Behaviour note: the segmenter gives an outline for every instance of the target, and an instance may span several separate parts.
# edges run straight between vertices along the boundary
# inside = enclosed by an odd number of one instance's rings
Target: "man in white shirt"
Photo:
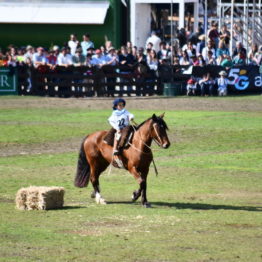
[[[155,31],[152,31],[151,36],[147,39],[146,44],[146,48],[149,42],[153,44],[153,48],[156,52],[156,53],[160,50],[160,46],[161,40],[157,35]]]
[[[57,65],[67,67],[73,64],[72,59],[72,58],[71,54],[68,53],[68,49],[64,47],[61,50],[61,51],[57,58]]]
[[[71,34],[70,36],[70,40],[68,42],[68,46],[70,49],[70,51],[71,55],[75,55],[75,52],[79,44],[79,41],[77,39],[75,34]]]

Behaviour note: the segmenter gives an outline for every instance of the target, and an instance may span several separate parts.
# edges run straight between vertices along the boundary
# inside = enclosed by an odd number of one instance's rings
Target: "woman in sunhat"
[[[218,91],[218,96],[226,96],[227,94],[228,79],[226,78],[227,74],[226,71],[222,71],[218,74],[221,76],[217,79]]]

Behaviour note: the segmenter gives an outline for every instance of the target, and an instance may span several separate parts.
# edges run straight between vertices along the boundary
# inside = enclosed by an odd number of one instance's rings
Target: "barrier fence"
[[[219,66],[206,66],[202,67],[198,66],[191,67],[187,66],[177,66],[161,65],[157,71],[149,70],[144,64],[138,64],[132,67],[126,66],[116,66],[106,65],[101,68],[84,66],[80,67],[55,67],[55,69],[51,69],[47,66],[41,66],[38,68],[30,67],[25,65],[16,67],[0,68],[0,94],[36,95],[39,96],[53,96],[66,97],[121,96],[125,95],[129,96],[134,95],[138,96],[151,95],[165,95],[169,96],[186,94],[186,83],[189,78],[193,77],[197,79],[202,77],[205,73],[209,72],[213,78],[218,77],[218,73],[225,69]],[[262,81],[258,66],[242,66],[228,69],[227,72],[230,85],[228,88],[228,94],[238,94],[257,93],[261,92],[262,85]],[[169,88],[175,88],[175,92],[170,92]]]

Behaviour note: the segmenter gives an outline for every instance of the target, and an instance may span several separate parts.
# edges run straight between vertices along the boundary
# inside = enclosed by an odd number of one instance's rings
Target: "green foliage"
[[[92,190],[91,185],[86,189],[74,188],[73,182],[79,146],[84,135],[95,131],[110,128],[106,121],[111,111],[60,107],[41,109],[18,108],[14,109],[1,109],[0,118],[0,174],[1,178],[0,189],[0,262],[23,261],[95,261],[126,262],[193,261],[249,261],[256,262],[261,261],[261,234],[262,224],[261,215],[262,133],[261,109],[256,112],[222,111],[166,111],[165,119],[170,129],[169,134],[172,144],[168,151],[153,145],[155,160],[160,176],[155,176],[153,167],[151,166],[148,179],[148,198],[152,205],[151,209],[142,208],[139,202],[133,204],[130,199],[132,191],[138,187],[133,177],[125,171],[114,169],[105,171],[100,180],[102,193],[109,204],[105,206],[96,204],[89,196]],[[15,209],[14,201],[16,192],[22,187],[26,187],[31,185],[64,186],[66,191],[64,208],[59,210],[41,211],[19,211]],[[159,114],[163,112],[160,107],[155,110],[131,110],[136,116],[137,122],[141,122],[155,113]],[[16,147],[34,148],[39,145],[39,151],[23,154],[15,151]],[[57,146],[58,141],[60,148],[52,152],[46,152],[44,145]],[[66,147],[68,140],[75,141],[75,149]],[[6,148],[13,148],[13,153],[5,156]],[[220,98],[231,103],[232,98]],[[242,97],[239,102],[250,99]],[[261,101],[261,97],[251,98]],[[166,102],[176,102],[175,98]]]

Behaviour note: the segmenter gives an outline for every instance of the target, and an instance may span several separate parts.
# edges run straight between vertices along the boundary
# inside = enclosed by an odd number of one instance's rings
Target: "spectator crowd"
[[[58,66],[68,67],[71,66],[95,66],[100,68],[106,65],[120,65],[133,66],[139,64],[144,66],[153,71],[157,71],[160,65],[166,65],[171,64],[175,65],[188,66],[220,65],[226,69],[236,65],[262,65],[262,47],[255,44],[247,51],[241,41],[234,41],[234,48],[231,54],[229,50],[230,41],[233,41],[232,37],[225,24],[218,30],[218,23],[212,23],[211,29],[205,35],[201,26],[197,32],[188,33],[183,29],[178,30],[175,39],[173,39],[172,44],[161,40],[153,30],[144,47],[138,47],[129,41],[118,50],[113,47],[111,41],[106,41],[104,46],[96,47],[90,38],[90,34],[84,34],[81,41],[78,40],[76,34],[71,34],[67,42],[61,47],[55,45],[48,49],[40,46],[36,48],[30,45],[25,47],[17,48],[13,45],[9,45],[6,51],[0,50],[0,66],[9,66],[26,65],[38,68],[42,66],[48,66],[51,70]],[[196,83],[201,87],[201,95],[207,95],[213,92],[211,86],[213,86],[210,74],[206,73],[202,79],[190,79],[187,84],[187,94],[194,94]],[[219,76],[226,79],[226,73],[224,70]],[[226,90],[218,94],[226,95]],[[228,81],[222,81],[225,87]]]

